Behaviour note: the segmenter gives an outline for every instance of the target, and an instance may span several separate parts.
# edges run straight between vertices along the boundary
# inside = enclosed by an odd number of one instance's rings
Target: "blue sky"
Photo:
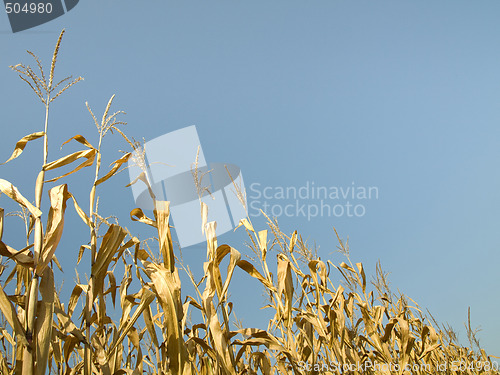
[[[113,108],[127,111],[125,133],[146,141],[189,125],[196,125],[207,161],[234,163],[241,168],[247,189],[254,183],[269,187],[300,187],[308,182],[327,187],[377,186],[379,196],[362,202],[367,212],[361,217],[279,217],[282,230],[289,233],[296,229],[318,247],[321,258],[340,261],[333,227],[350,242],[352,261],[363,262],[368,273],[374,274],[377,259],[390,274],[391,284],[431,311],[440,322],[448,322],[460,332],[461,342],[466,343],[463,325],[470,305],[473,326],[481,325],[480,341],[489,353],[500,356],[498,309],[500,197],[500,48],[499,3],[495,1],[323,1],[310,2],[287,0],[240,2],[221,1],[151,2],[83,1],[65,15],[49,23],[24,32],[12,34],[5,14],[0,15],[0,97],[2,112],[2,144],[0,159],[7,159],[16,141],[24,135],[42,129],[43,106],[7,66],[20,62],[31,63],[25,49],[33,50],[47,63],[60,29],[66,28],[58,69],[59,76],[80,75],[86,79],[54,103],[51,116],[51,160],[63,154],[60,144],[78,132],[94,142],[98,138],[85,106],[85,100],[101,115],[110,95],[117,94]],[[125,172],[101,189],[103,213],[118,214],[121,223],[144,238],[151,234],[127,218],[134,203]],[[266,325],[266,314],[255,309],[262,304],[259,288],[241,273],[233,293],[238,318],[250,325]],[[14,162],[1,167],[0,176],[20,186],[33,186],[34,174],[40,167],[40,144],[28,145],[30,151]],[[87,240],[76,224],[67,231],[57,255],[70,271],[80,244]],[[206,254],[202,246],[194,246],[184,250],[185,261],[199,270]],[[68,186],[75,195],[87,193],[92,171],[85,171]],[[121,155],[115,150],[128,148],[118,136],[108,136],[105,141],[110,162]],[[220,236],[221,240],[248,254],[239,233]],[[266,226],[263,218],[251,218],[258,228]],[[242,296],[235,292],[240,285],[250,290]],[[72,279],[74,274],[68,271],[63,276]],[[270,204],[285,203],[275,199]]]

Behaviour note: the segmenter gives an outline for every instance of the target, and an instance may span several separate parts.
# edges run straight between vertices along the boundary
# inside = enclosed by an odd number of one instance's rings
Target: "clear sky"
[[[97,134],[84,105],[86,100],[99,115],[112,94],[117,94],[113,108],[127,111],[125,133],[135,138],[148,140],[190,125],[196,125],[206,160],[236,164],[242,169],[250,204],[265,187],[268,196],[280,187],[299,188],[308,184],[326,188],[377,187],[377,196],[370,199],[330,199],[325,203],[363,205],[363,216],[327,215],[306,218],[300,212],[277,218],[287,234],[296,229],[319,247],[320,258],[340,261],[333,226],[343,238],[349,237],[352,260],[364,262],[367,273],[373,275],[377,259],[390,274],[391,284],[431,311],[440,322],[448,322],[460,332],[461,343],[467,344],[463,326],[470,305],[473,326],[481,325],[480,341],[489,353],[500,356],[499,286],[500,214],[500,3],[496,1],[346,1],[319,0],[312,2],[289,0],[255,1],[99,1],[82,1],[63,17],[28,31],[12,34],[5,13],[0,13],[0,71],[1,135],[0,159],[7,159],[16,141],[24,135],[42,129],[43,107],[7,66],[21,62],[32,64],[25,50],[33,50],[47,63],[60,30],[66,28],[58,69],[59,76],[80,75],[86,78],[53,105],[50,160],[62,155],[59,144],[79,132],[95,143]],[[153,234],[127,218],[134,203],[125,172],[101,189],[103,214],[118,214],[121,223],[143,238]],[[245,325],[267,325],[265,312],[256,311],[262,303],[259,288],[239,272],[232,297]],[[18,160],[0,168],[0,176],[20,186],[33,186],[33,173],[40,168],[40,142]],[[71,286],[72,269],[79,245],[87,240],[81,223],[66,228],[63,244],[56,254],[67,270],[64,275]],[[193,246],[184,250],[185,261],[199,273],[205,256],[204,246]],[[85,203],[91,171],[70,182],[69,189]],[[109,162],[121,156],[116,150],[128,147],[114,134],[106,138]],[[222,235],[219,239],[248,254],[238,233]],[[274,197],[264,199],[275,210],[298,202]],[[307,198],[297,203],[318,207],[320,200]],[[266,225],[260,216],[251,218],[260,230]],[[249,288],[247,293],[236,292],[238,286]],[[8,207],[3,196],[0,206]]]

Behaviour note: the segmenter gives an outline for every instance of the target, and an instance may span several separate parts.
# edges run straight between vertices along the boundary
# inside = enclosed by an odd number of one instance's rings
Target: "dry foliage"
[[[12,67],[40,98],[46,109],[45,129],[23,137],[16,145],[8,163],[20,156],[28,142],[44,138],[43,166],[36,180],[34,204],[25,197],[29,189],[18,189],[8,181],[0,179],[0,191],[22,207],[17,215],[25,219],[26,237],[19,251],[1,241],[4,230],[9,230],[4,220],[4,210],[0,208],[0,274],[9,269],[10,273],[0,289],[0,308],[5,324],[0,329],[0,370],[1,374],[158,374],[325,374],[342,373],[455,374],[450,364],[458,360],[467,374],[498,373],[487,369],[493,362],[479,345],[469,320],[468,330],[471,348],[460,347],[453,332],[431,320],[408,297],[391,293],[386,275],[378,265],[375,280],[369,284],[362,263],[351,264],[348,245],[339,238],[339,249],[346,257],[347,263],[336,264],[320,260],[295,231],[290,237],[280,231],[276,222],[269,220],[269,230],[256,230],[248,219],[242,220],[239,227],[247,231],[257,262],[245,261],[238,250],[226,244],[218,245],[214,222],[207,222],[207,207],[201,202],[201,210],[207,241],[207,258],[202,279],[196,282],[189,268],[181,267],[190,277],[197,293],[193,296],[183,296],[171,235],[169,202],[157,201],[150,187],[146,169],[136,182],[147,184],[156,206],[151,219],[139,208],[132,210],[130,218],[157,228],[157,252],[116,223],[111,223],[98,214],[97,187],[120,171],[121,166],[133,157],[139,165],[145,165],[139,144],[129,140],[117,126],[124,123],[116,119],[121,111],[110,114],[111,98],[100,121],[86,105],[99,132],[99,145],[95,147],[79,134],[67,141],[79,142],[83,149],[51,162],[47,161],[49,104],[80,79],[67,78],[53,86],[54,71],[63,33],[61,33],[54,52],[48,80],[38,58],[32,53],[39,70],[37,74],[30,66],[18,65]],[[86,283],[77,280],[68,301],[63,304],[55,287],[53,266],[59,264],[55,255],[63,231],[68,200],[89,229],[90,242],[80,248],[76,267],[86,252],[90,258],[90,276]],[[228,295],[231,279],[237,276],[254,278],[260,282],[268,297],[268,306],[275,313],[266,330],[240,327],[231,322],[233,305]],[[95,167],[95,177],[89,194],[90,206],[88,211],[80,207],[65,183],[49,189],[50,207],[41,207],[43,189],[46,185],[87,167]],[[109,130],[120,132],[134,149],[112,163],[108,172],[101,176],[101,141]],[[46,181],[44,172],[73,164],[77,166],[61,176]],[[121,314],[120,320],[113,320],[108,314],[111,304]],[[333,285],[331,273],[344,277],[343,285]],[[124,275],[115,275],[115,265],[123,263]],[[193,310],[200,318],[197,323],[187,318]],[[80,316],[76,313],[79,300],[83,305]],[[223,260],[228,269],[220,271]],[[138,286],[130,291],[134,279]],[[448,364],[446,371],[440,366]]]

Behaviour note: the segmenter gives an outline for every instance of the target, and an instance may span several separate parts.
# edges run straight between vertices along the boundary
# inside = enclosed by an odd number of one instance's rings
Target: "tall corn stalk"
[[[61,235],[63,222],[62,216],[56,226],[52,226],[53,222],[48,223],[47,232],[45,236],[40,215],[35,215],[34,222],[33,270],[25,294],[25,314],[24,329],[27,343],[24,347],[22,362],[22,370],[24,374],[44,374],[47,363],[48,350],[52,324],[35,324],[36,317],[40,322],[51,318],[53,306],[53,292],[54,288],[52,271],[46,267],[52,257]],[[7,162],[11,161],[19,156],[27,142],[43,136],[43,164],[36,180],[35,191],[35,206],[37,210],[41,210],[42,196],[45,180],[45,173],[48,168],[48,134],[50,103],[70,87],[81,80],[81,76],[73,80],[69,76],[54,85],[54,73],[60,46],[64,31],[63,29],[58,39],[53,54],[48,81],[39,58],[30,51],[27,52],[35,59],[39,69],[38,75],[30,66],[20,64],[10,67],[19,74],[19,77],[29,85],[44,105],[45,109],[44,131],[30,134],[19,141],[12,155]],[[52,208],[49,214],[60,215],[64,213],[65,205],[65,190],[63,188],[50,194]],[[40,277],[44,288],[42,292],[42,309],[37,315],[37,308]],[[65,86],[57,91],[59,87],[63,82]],[[33,342],[33,337],[37,338]]]

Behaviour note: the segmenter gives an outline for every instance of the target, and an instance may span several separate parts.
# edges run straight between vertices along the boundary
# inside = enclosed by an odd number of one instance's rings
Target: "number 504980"
[[[5,9],[7,14],[13,13],[15,14],[19,14],[23,13],[28,14],[28,13],[33,14],[37,13],[40,14],[45,13],[49,14],[52,13],[53,8],[51,3],[32,3],[28,4],[12,3],[5,3]]]

